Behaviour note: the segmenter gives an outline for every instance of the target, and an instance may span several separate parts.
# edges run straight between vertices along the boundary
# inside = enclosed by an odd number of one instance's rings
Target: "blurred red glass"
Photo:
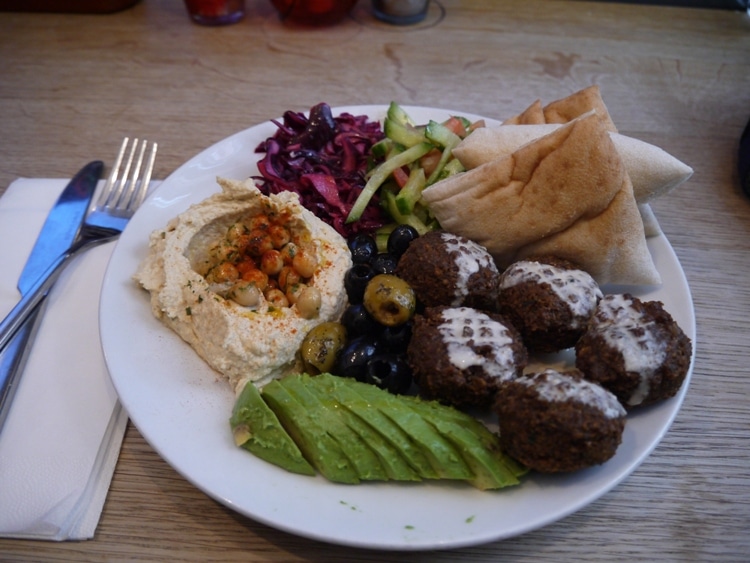
[[[279,13],[282,20],[305,25],[319,26],[332,25],[342,21],[356,4],[357,0],[270,0]]]
[[[185,4],[188,12],[192,20],[198,24],[207,25],[225,25],[235,23],[241,20],[245,14],[245,4],[244,0],[185,0]]]

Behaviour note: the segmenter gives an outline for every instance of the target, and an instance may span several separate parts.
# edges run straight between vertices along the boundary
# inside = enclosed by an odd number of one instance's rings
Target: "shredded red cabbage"
[[[347,217],[365,183],[370,160],[370,147],[384,137],[379,121],[369,121],[367,116],[354,116],[348,113],[333,117],[329,106],[323,102],[311,108],[309,118],[301,113],[289,111],[284,113],[282,123],[274,121],[278,128],[274,135],[258,145],[255,152],[266,154],[258,163],[260,176],[255,178],[262,193],[266,194],[292,191],[298,194],[302,205],[331,226],[345,238],[359,232],[371,232],[385,224],[389,219],[381,207],[376,194],[358,221],[346,225]]]

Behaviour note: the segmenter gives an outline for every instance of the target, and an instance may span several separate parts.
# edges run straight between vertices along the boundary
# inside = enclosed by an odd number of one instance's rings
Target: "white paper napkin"
[[[98,309],[101,282],[114,242],[87,251],[67,267],[49,295],[43,319],[0,438],[0,536],[54,540],[79,540],[93,538],[109,487],[127,422],[127,415],[120,405],[106,369],[99,338]],[[18,301],[17,281],[48,212],[68,181],[53,179],[19,179],[14,182],[0,199],[0,313],[3,317]]]

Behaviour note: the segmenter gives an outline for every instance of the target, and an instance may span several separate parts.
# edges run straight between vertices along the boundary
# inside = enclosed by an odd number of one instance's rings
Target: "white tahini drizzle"
[[[587,272],[577,269],[566,269],[530,260],[523,260],[513,264],[501,275],[500,286],[501,290],[511,287],[524,282],[546,283],[555,293],[561,301],[567,303],[575,318],[573,324],[575,328],[585,323],[595,309],[598,302],[603,295],[597,283]]]
[[[446,345],[450,362],[458,369],[464,370],[472,366],[481,366],[488,375],[499,378],[504,381],[516,377],[515,357],[511,347],[512,339],[507,328],[503,324],[492,319],[487,315],[471,308],[459,307],[445,309],[442,313],[443,323],[439,325],[438,329]],[[491,355],[480,355],[476,350],[481,347],[491,349]]]
[[[570,400],[596,408],[608,418],[618,418],[626,415],[626,411],[613,394],[599,385],[583,379],[578,380],[554,370],[548,369],[540,373],[531,376],[518,378],[515,382],[534,388],[539,396],[544,400],[550,402],[564,402]]]
[[[663,339],[657,338],[654,332],[655,322],[644,319],[641,313],[634,308],[632,300],[621,294],[611,294],[601,300],[595,314],[597,332],[604,338],[608,345],[621,353],[626,371],[640,374],[640,383],[626,403],[631,406],[639,405],[648,396],[651,380],[655,372],[666,358],[666,343]]]
[[[475,242],[444,231],[441,235],[447,251],[452,256],[457,269],[457,277],[453,303],[450,304],[454,307],[461,305],[468,294],[468,282],[471,275],[477,272],[482,268],[490,268],[493,272],[497,272],[496,266],[491,256],[485,248]]]

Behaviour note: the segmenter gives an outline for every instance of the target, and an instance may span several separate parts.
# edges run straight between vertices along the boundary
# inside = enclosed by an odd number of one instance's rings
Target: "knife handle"
[[[0,434],[8,416],[12,402],[16,392],[20,375],[23,371],[40,324],[48,300],[43,299],[34,310],[14,335],[6,349],[0,353]]]

